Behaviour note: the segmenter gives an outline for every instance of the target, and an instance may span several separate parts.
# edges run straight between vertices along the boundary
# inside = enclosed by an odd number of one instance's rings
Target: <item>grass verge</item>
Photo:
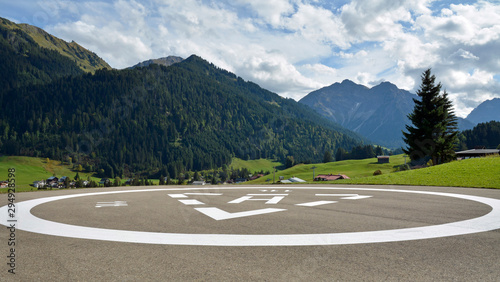
[[[362,178],[358,178],[347,180],[341,180],[334,183],[341,184],[366,184],[389,185],[407,185],[430,186],[470,187],[487,188],[500,188],[500,156],[492,157],[469,159],[459,161],[455,161],[440,165],[426,168],[400,172]]]

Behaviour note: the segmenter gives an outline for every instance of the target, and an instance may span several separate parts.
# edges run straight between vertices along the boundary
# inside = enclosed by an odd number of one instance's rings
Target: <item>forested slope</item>
[[[83,72],[74,61],[67,57],[63,56],[56,51],[41,47],[24,31],[17,25],[5,19],[0,18],[0,92],[5,92],[15,88],[22,87],[31,84],[40,84],[49,82],[57,78],[67,76],[82,74]]]
[[[95,73],[64,77],[43,85],[31,85],[3,92],[0,101],[5,109],[0,115],[0,144],[3,153],[46,157],[64,160],[71,156],[73,162],[79,162],[95,170],[103,168],[107,176],[126,175],[131,171],[176,176],[180,171],[216,168],[229,163],[234,155],[243,159],[258,158],[274,158],[282,161],[288,156],[293,156],[296,161],[321,161],[325,150],[335,151],[339,146],[348,149],[361,143],[360,137],[324,119],[304,105],[265,90],[226,71],[219,69],[198,57],[192,56],[183,62],[167,67],[153,65],[143,68],[124,70],[100,70]]]
[[[470,130],[466,130],[461,132],[458,136],[459,142],[458,146],[459,150],[473,149],[477,147],[484,147],[490,149],[494,149],[500,147],[500,122],[496,121],[489,121],[491,122],[480,123]]]

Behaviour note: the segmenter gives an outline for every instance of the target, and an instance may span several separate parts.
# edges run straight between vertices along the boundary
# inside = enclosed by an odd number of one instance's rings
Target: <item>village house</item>
[[[66,178],[67,179],[69,178],[66,176],[61,176],[63,177],[59,178],[58,183],[58,188],[68,188],[65,185]]]
[[[341,174],[334,175],[332,174],[318,174],[314,179],[314,181],[330,181],[342,179],[350,179],[347,175]]]
[[[51,177],[49,177],[46,181],[46,186],[54,188],[58,188],[59,183],[58,182],[59,179],[57,177],[53,176]]]
[[[264,174],[258,174],[256,175],[251,175],[253,176],[249,177],[249,181],[255,180],[259,178],[264,176]]]

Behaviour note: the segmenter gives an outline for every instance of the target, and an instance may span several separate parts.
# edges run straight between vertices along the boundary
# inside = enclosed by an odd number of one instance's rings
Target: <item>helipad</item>
[[[408,241],[470,234],[500,229],[500,200],[484,197],[450,193],[413,190],[344,187],[299,187],[295,186],[219,187],[206,188],[166,188],[99,192],[74,194],[42,198],[16,203],[18,223],[18,229],[36,233],[73,238],[147,244],[209,246],[312,246],[357,244]],[[477,217],[430,225],[391,229],[341,232],[324,232],[334,228],[335,219],[328,218],[343,213],[339,220],[346,221],[350,216],[342,209],[349,208],[351,213],[354,208],[369,213],[372,204],[381,206],[386,198],[395,210],[401,205],[401,213],[405,212],[405,199],[390,200],[403,194],[409,203],[416,194],[432,201],[466,200],[489,206],[491,210],[485,214]],[[128,229],[126,224],[116,228],[108,228],[77,225],[82,220],[71,214],[76,213],[82,218],[87,217],[85,211],[92,211],[93,214],[114,216],[118,220],[134,222],[134,216],[145,219],[148,215],[164,219],[161,225],[153,220],[147,224],[149,229],[178,229],[178,232],[157,232]],[[36,209],[51,205],[51,210],[57,210],[55,204],[63,204],[67,201],[73,201],[65,207],[69,221],[74,220],[75,224],[60,222],[51,218],[55,216],[63,221],[65,214],[50,214],[34,215]],[[169,208],[163,216],[154,214],[157,209],[150,207],[148,202],[135,201],[137,195],[153,194],[155,200],[161,199]],[[302,220],[304,224],[312,220],[330,220],[321,229],[311,228],[304,232],[305,227],[297,228],[290,224],[294,219]],[[185,232],[197,228],[187,228],[189,224],[200,225],[199,229],[205,228],[208,232]],[[170,221],[185,221],[186,231],[182,231],[182,224],[177,224],[175,228],[169,226]],[[146,210],[145,214],[133,213],[127,214],[127,209],[133,209],[135,204],[135,210]],[[255,232],[237,233],[245,229],[245,223]],[[7,206],[0,208],[0,213],[7,214]],[[8,226],[7,220],[3,217],[1,223]],[[277,226],[271,231],[266,231],[266,227]],[[98,225],[99,216],[94,222],[86,223]],[[422,210],[426,210],[426,203],[421,203]]]

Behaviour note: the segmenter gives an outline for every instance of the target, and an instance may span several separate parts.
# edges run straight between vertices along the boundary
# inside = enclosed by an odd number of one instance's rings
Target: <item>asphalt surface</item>
[[[373,281],[500,281],[500,230],[436,238],[404,241],[392,241],[377,243],[336,244],[336,242],[314,241],[314,234],[344,234],[346,238],[367,234],[367,242],[370,232],[418,228],[464,221],[484,216],[492,210],[490,206],[476,201],[439,195],[396,192],[402,190],[440,192],[500,199],[500,190],[432,187],[370,186],[242,186],[175,187],[125,187],[16,193],[16,203],[49,197],[103,192],[141,190],[137,192],[100,194],[55,200],[36,205],[29,211],[32,215],[50,222],[66,224],[51,230],[59,236],[36,233],[21,230],[33,223],[27,216],[18,218],[18,228],[15,232],[15,274],[8,273],[10,249],[7,242],[12,233],[5,227],[1,227],[0,281],[156,281],[160,280],[181,281],[302,281],[306,280]],[[112,238],[115,230],[137,231],[131,238],[135,243],[104,240],[65,237],[67,226],[81,226],[96,229],[109,229]],[[256,235],[268,235],[286,245],[289,235],[312,235],[313,244],[288,246],[258,245],[268,241],[251,241]],[[188,239],[193,234],[199,236],[187,241],[186,245],[148,242],[150,233],[173,233]],[[226,246],[204,239],[219,235],[237,235],[236,246]],[[3,194],[0,206],[7,205],[7,195]],[[257,211],[255,215],[245,214],[249,211]],[[86,236],[86,231],[81,231],[81,237]],[[213,210],[196,210],[209,207]]]

